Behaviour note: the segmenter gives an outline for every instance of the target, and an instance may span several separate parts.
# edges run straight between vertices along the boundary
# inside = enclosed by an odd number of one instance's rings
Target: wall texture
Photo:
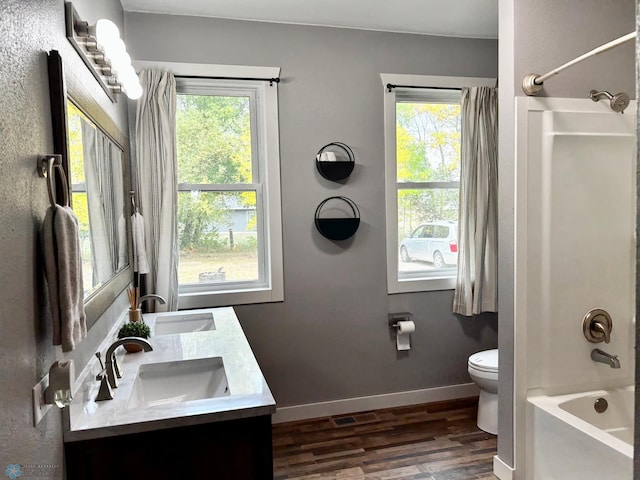
[[[466,362],[470,353],[497,346],[496,315],[464,319],[451,314],[452,291],[394,295],[386,294],[383,111],[383,89],[379,73],[495,77],[497,72],[497,41],[460,39],[188,17],[127,13],[125,19],[127,37],[134,60],[277,66],[282,67],[279,93],[285,292],[284,303],[244,306],[235,308],[280,407],[470,382]],[[313,216],[317,204],[328,196],[340,194],[352,198],[361,209],[362,225],[353,240],[339,246],[321,237],[314,229]],[[324,180],[315,170],[314,157],[321,145],[338,140],[349,144],[357,154],[355,171],[344,186]],[[417,325],[412,351],[399,355],[387,324],[388,312],[413,311]]]
[[[524,446],[514,431],[524,430],[524,409],[518,410],[518,402],[522,400],[522,386],[514,383],[514,376],[523,365],[519,363],[523,357],[518,350],[517,339],[522,338],[523,329],[514,324],[513,252],[514,218],[514,155],[515,149],[514,102],[515,96],[524,96],[521,89],[522,77],[529,73],[543,74],[592,49],[635,30],[635,4],[634,0],[569,0],[561,2],[550,0],[499,0],[500,49],[500,107],[500,157],[499,166],[500,188],[499,303],[500,392],[509,392],[500,394],[498,455],[508,466],[524,466]],[[624,91],[635,97],[635,62],[633,42],[585,61],[548,80],[539,96],[585,98],[591,89],[609,90],[613,93]]]
[[[53,347],[50,321],[46,313],[45,286],[39,249],[38,230],[48,204],[46,182],[38,176],[35,169],[37,155],[53,151],[47,73],[46,52],[57,48],[62,54],[65,68],[73,70],[94,97],[118,123],[123,132],[127,130],[125,101],[115,105],[109,101],[66,39],[64,32],[64,5],[62,0],[6,0],[0,3],[0,84],[3,94],[0,103],[0,136],[3,140],[0,161],[0,220],[2,224],[0,231],[0,283],[4,286],[0,291],[0,377],[2,381],[0,394],[0,472],[10,463],[59,466],[45,470],[49,478],[62,478],[62,439],[60,411],[51,410],[36,429],[32,424],[31,389],[56,359],[73,358],[76,362],[76,370],[80,371],[126,306],[121,299],[113,305],[76,351],[64,356],[59,347]],[[90,21],[103,17],[111,18],[122,26],[122,10],[119,1],[84,0],[74,3],[81,16]]]

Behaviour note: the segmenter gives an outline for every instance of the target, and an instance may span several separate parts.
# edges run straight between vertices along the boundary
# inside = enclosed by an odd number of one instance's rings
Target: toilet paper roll
[[[399,321],[397,324],[397,333],[396,337],[397,349],[398,351],[409,350],[411,346],[410,343],[410,334],[415,332],[415,325],[413,321]]]

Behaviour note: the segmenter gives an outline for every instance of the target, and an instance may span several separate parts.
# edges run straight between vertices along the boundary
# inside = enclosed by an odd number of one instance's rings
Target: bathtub
[[[536,395],[527,398],[527,480],[588,480],[593,479],[632,480],[633,464],[634,387],[626,387],[607,390],[601,390],[557,396]],[[605,411],[601,413],[596,412],[595,405],[597,399],[604,399],[608,405]],[[600,400],[599,407],[605,403]]]

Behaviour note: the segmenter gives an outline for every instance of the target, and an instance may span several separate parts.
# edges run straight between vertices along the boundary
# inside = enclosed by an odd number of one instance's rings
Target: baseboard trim
[[[515,470],[510,467],[499,458],[496,454],[493,458],[493,474],[501,480],[511,480],[514,478],[514,474]]]
[[[378,395],[337,400],[278,408],[272,419],[272,423],[281,423],[344,414],[425,403],[450,400],[475,396],[479,395],[479,388],[473,383],[448,386]]]

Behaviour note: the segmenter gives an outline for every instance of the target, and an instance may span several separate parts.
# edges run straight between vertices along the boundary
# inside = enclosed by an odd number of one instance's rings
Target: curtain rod
[[[176,75],[175,78],[196,79],[203,79],[226,80],[254,81],[268,81],[270,86],[273,86],[274,83],[280,83],[280,77],[268,78],[244,77],[211,76],[206,76],[184,75]]]
[[[463,88],[455,87],[438,87],[426,86],[404,85],[397,85],[389,83],[385,86],[390,93],[392,89],[399,88],[422,89],[446,90],[455,91],[461,91]]]
[[[541,91],[544,81],[571,66],[591,57],[611,49],[636,38],[636,33],[635,31],[602,45],[550,71],[543,75],[539,75],[531,73],[525,76],[522,83],[522,89],[525,94],[529,96],[535,95]]]

